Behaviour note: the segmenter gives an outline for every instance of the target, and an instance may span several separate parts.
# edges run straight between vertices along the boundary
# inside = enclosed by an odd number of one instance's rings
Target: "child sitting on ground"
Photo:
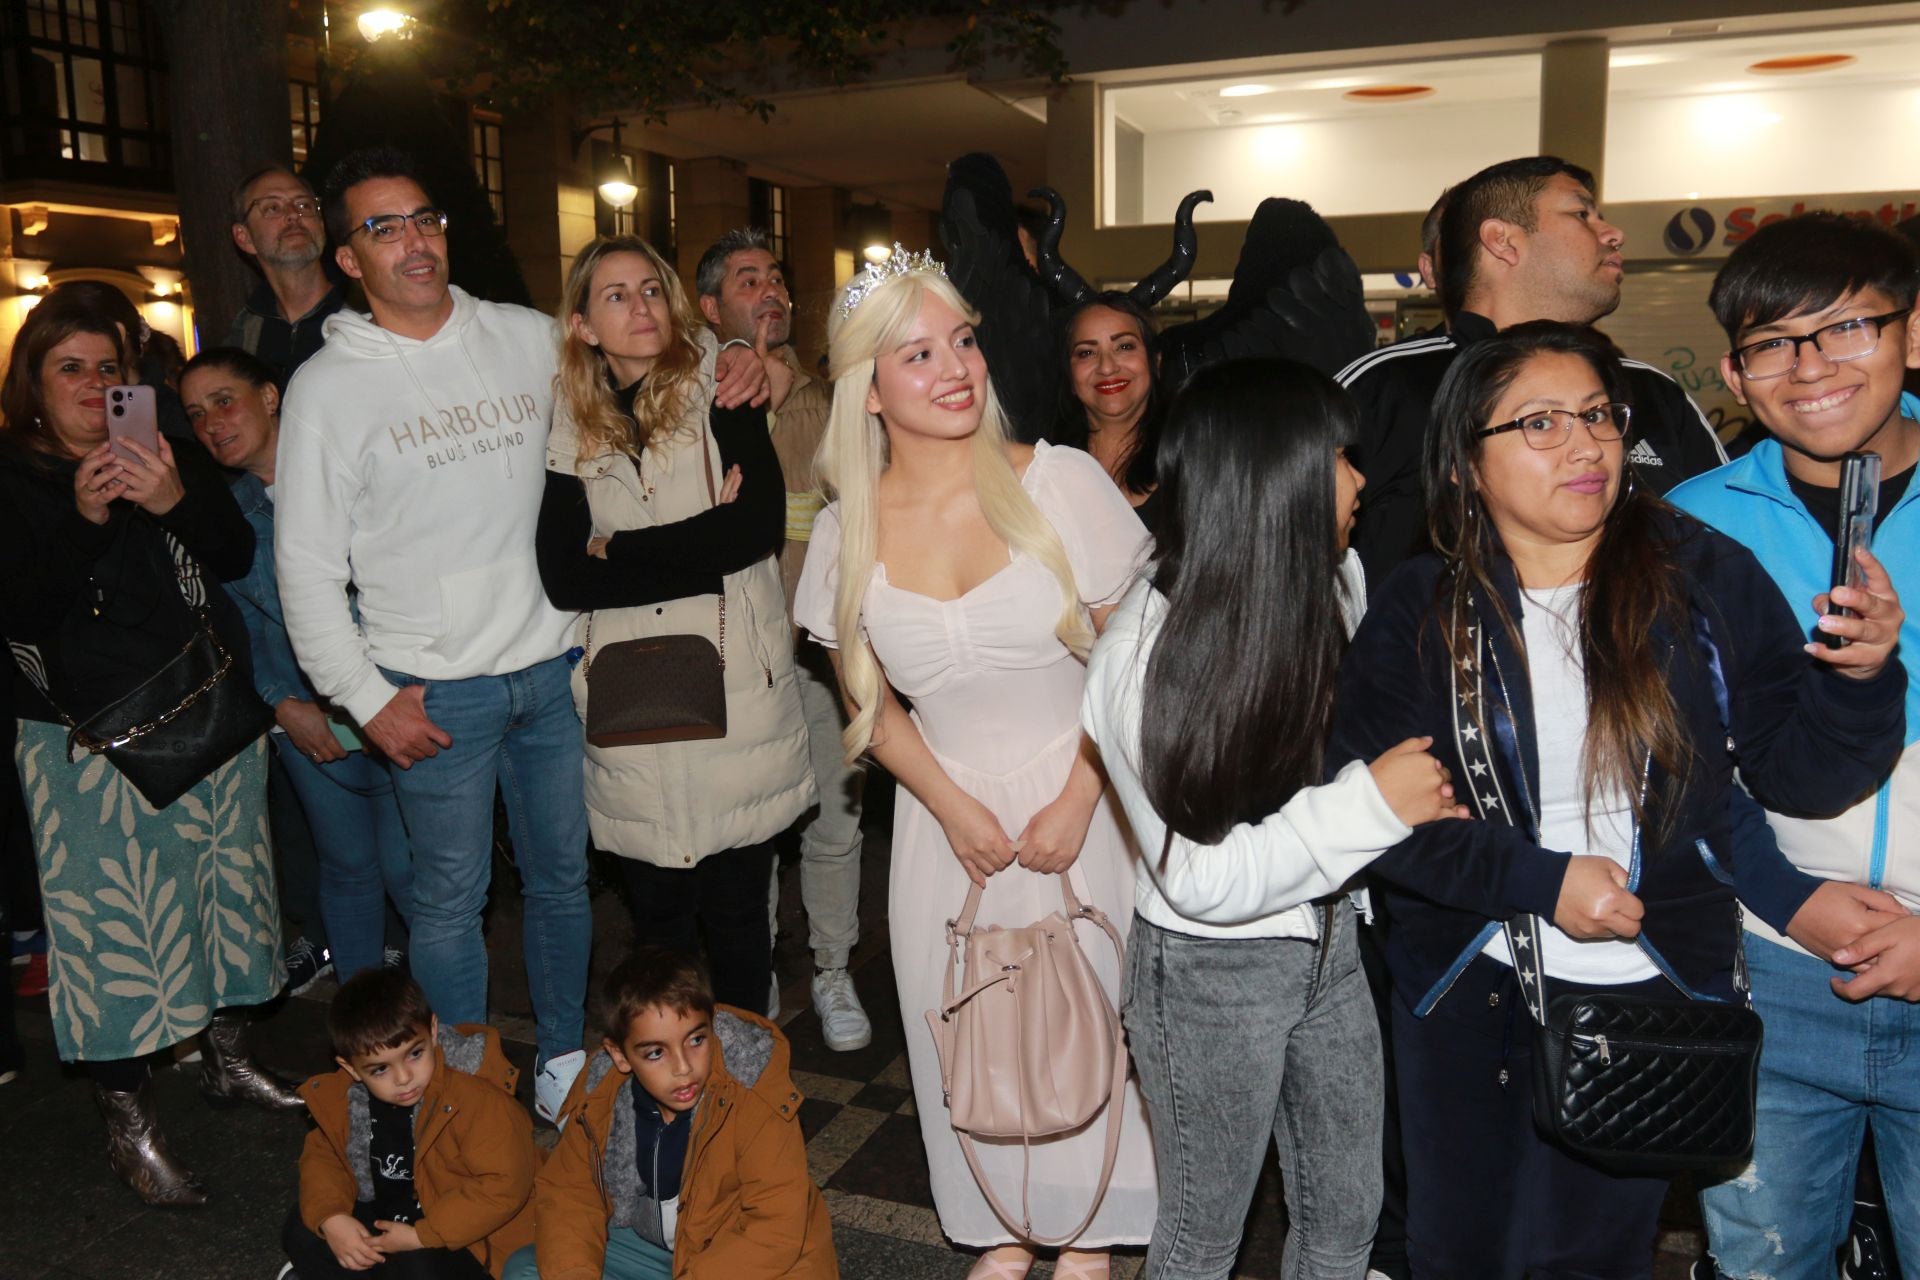
[[[311,1078],[300,1088],[314,1123],[301,1156],[299,1199],[282,1232],[291,1267],[281,1274],[304,1280],[481,1280],[498,1275],[510,1254],[533,1237],[531,1195],[538,1163],[528,1114],[512,1095],[517,1072],[504,1056],[495,1030],[481,1025],[440,1026],[417,983],[397,969],[374,969],[357,975],[341,987],[329,1010],[328,1025],[340,1070]]]
[[[699,966],[664,948],[643,946],[612,971],[601,993],[604,1045],[583,1070],[562,1110],[563,1137],[536,1181],[537,1248],[522,1249],[508,1264],[504,1280],[828,1280],[838,1276],[826,1203],[810,1178],[798,1113],[801,1099],[789,1075],[789,1044],[778,1028],[757,1014],[717,1004]]]

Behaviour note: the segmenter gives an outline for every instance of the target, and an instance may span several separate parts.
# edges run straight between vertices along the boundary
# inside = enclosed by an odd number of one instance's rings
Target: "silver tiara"
[[[837,316],[843,319],[852,313],[871,292],[884,283],[897,277],[918,273],[933,273],[946,280],[947,274],[943,264],[934,259],[929,251],[910,252],[896,241],[890,255],[882,261],[868,265],[846,286],[838,306]]]

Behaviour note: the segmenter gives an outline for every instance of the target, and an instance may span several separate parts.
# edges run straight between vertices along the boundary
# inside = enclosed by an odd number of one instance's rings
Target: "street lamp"
[[[415,20],[412,16],[392,8],[380,7],[364,11],[357,20],[357,26],[362,38],[372,44],[389,35],[404,37],[409,34]]]
[[[613,209],[625,211],[633,205],[639,193],[639,187],[633,182],[629,159],[621,150],[620,133],[622,122],[618,116],[609,121],[612,131],[612,151],[605,166],[600,172],[597,187],[598,194]],[[609,124],[595,123],[575,131],[573,143],[576,153],[590,135]]]

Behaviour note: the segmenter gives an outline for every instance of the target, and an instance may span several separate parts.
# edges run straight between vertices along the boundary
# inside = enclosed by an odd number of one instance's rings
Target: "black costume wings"
[[[978,333],[1000,399],[1018,438],[1030,441],[1050,433],[1064,403],[1064,359],[1056,316],[1095,294],[1058,252],[1066,211],[1060,195],[1043,187],[1031,193],[1046,198],[1052,213],[1036,255],[1038,270],[1028,264],[1020,246],[1010,183],[994,158],[974,152],[951,163],[940,225],[951,279],[982,317]],[[1373,347],[1374,325],[1365,308],[1359,272],[1324,219],[1301,201],[1269,197],[1251,220],[1226,305],[1200,321],[1165,328],[1159,336],[1160,378],[1169,395],[1200,367],[1226,359],[1263,356],[1296,359],[1330,374]],[[1168,259],[1128,292],[1149,309],[1189,275],[1198,249],[1192,210],[1211,193],[1189,193],[1176,212],[1175,248]]]

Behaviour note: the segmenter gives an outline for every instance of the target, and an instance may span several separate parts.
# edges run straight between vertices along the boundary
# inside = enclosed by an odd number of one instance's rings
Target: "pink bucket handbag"
[[[1079,901],[1065,875],[1058,876],[1066,914],[1055,912],[1024,928],[974,927],[983,889],[973,885],[958,919],[948,922],[949,959],[941,1007],[926,1012],[938,1055],[950,1120],[977,1183],[1000,1219],[1031,1243],[1052,1246],[1072,1242],[1090,1225],[1107,1190],[1116,1158],[1129,1060],[1119,1017],[1074,934],[1073,922],[1086,919],[1102,928],[1125,965],[1122,940],[1106,914]],[[1018,1219],[1004,1207],[979,1166],[973,1139],[1020,1140],[1030,1177],[1030,1143],[1081,1129],[1105,1109],[1107,1132],[1103,1169],[1085,1218],[1067,1235],[1051,1240],[1033,1235],[1025,1177]],[[955,977],[964,943],[964,989],[955,994]]]

